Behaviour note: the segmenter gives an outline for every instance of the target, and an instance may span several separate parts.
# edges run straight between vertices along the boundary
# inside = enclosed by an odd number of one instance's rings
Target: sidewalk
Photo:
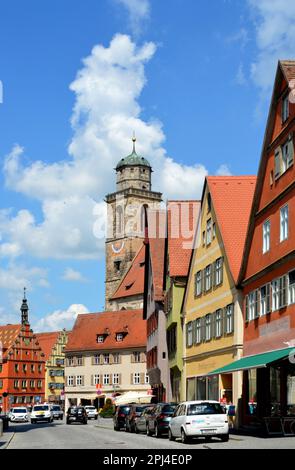
[[[2,450],[6,449],[9,444],[15,433],[13,432],[7,431],[3,433],[3,434],[0,438],[0,450]]]

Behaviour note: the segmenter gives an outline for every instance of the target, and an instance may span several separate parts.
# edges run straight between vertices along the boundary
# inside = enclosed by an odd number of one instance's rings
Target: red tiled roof
[[[287,81],[289,82],[293,79],[295,79],[295,61],[293,60],[280,60],[279,63],[282,69]]]
[[[115,312],[107,312],[88,314],[80,314],[77,318],[73,329],[69,336],[69,340],[65,349],[68,353],[70,351],[97,350],[102,350],[123,349],[145,347],[147,341],[146,322],[143,318],[143,314],[142,310],[123,310]],[[127,332],[122,342],[116,342],[116,333]],[[103,343],[97,343],[97,335],[107,333]]]
[[[52,350],[54,346],[57,342],[60,332],[56,332],[40,333],[36,334],[37,339],[42,350],[45,355],[45,360],[46,362],[49,358],[52,352]]]
[[[168,201],[168,245],[169,267],[169,274],[171,277],[180,276],[187,276],[188,274],[190,259],[192,251],[196,225],[198,220],[201,205],[200,201]]]
[[[10,325],[0,326],[0,342],[2,343],[3,353],[3,357],[5,356],[10,349],[14,342],[17,338],[20,333],[22,325],[18,324],[16,325]]]
[[[237,281],[242,261],[244,247],[256,182],[256,176],[211,176],[206,178],[209,188],[213,205],[222,237],[230,268],[235,282]]]
[[[112,300],[120,298],[130,297],[136,295],[143,295],[144,289],[144,277],[145,255],[145,245],[143,244],[139,250],[132,263],[129,269],[123,278],[119,286],[115,292],[111,299]]]
[[[154,290],[154,297],[156,301],[163,300],[163,285],[164,265],[165,243],[165,238],[149,238],[150,250],[150,255],[152,270],[152,274]]]

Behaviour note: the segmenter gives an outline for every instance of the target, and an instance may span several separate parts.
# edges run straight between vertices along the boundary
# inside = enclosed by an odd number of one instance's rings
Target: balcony
[[[50,389],[54,389],[63,390],[64,388],[64,384],[60,383],[49,383],[49,385],[48,385]]]

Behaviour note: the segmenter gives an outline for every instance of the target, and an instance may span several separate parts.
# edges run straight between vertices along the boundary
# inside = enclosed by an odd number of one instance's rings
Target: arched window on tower
[[[116,237],[119,237],[124,235],[124,225],[123,227],[124,221],[124,217],[123,210],[122,206],[118,206],[116,209]]]
[[[147,212],[148,206],[149,205],[145,204],[141,207],[141,211],[140,228],[140,232],[142,236],[145,236],[145,230],[147,227]]]

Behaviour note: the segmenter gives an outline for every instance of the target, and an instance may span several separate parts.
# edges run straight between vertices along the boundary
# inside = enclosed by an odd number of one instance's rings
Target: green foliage
[[[115,407],[113,404],[111,399],[109,398],[107,398],[103,407],[101,411],[100,412],[100,417],[104,418],[108,418],[112,417],[115,411]]]

